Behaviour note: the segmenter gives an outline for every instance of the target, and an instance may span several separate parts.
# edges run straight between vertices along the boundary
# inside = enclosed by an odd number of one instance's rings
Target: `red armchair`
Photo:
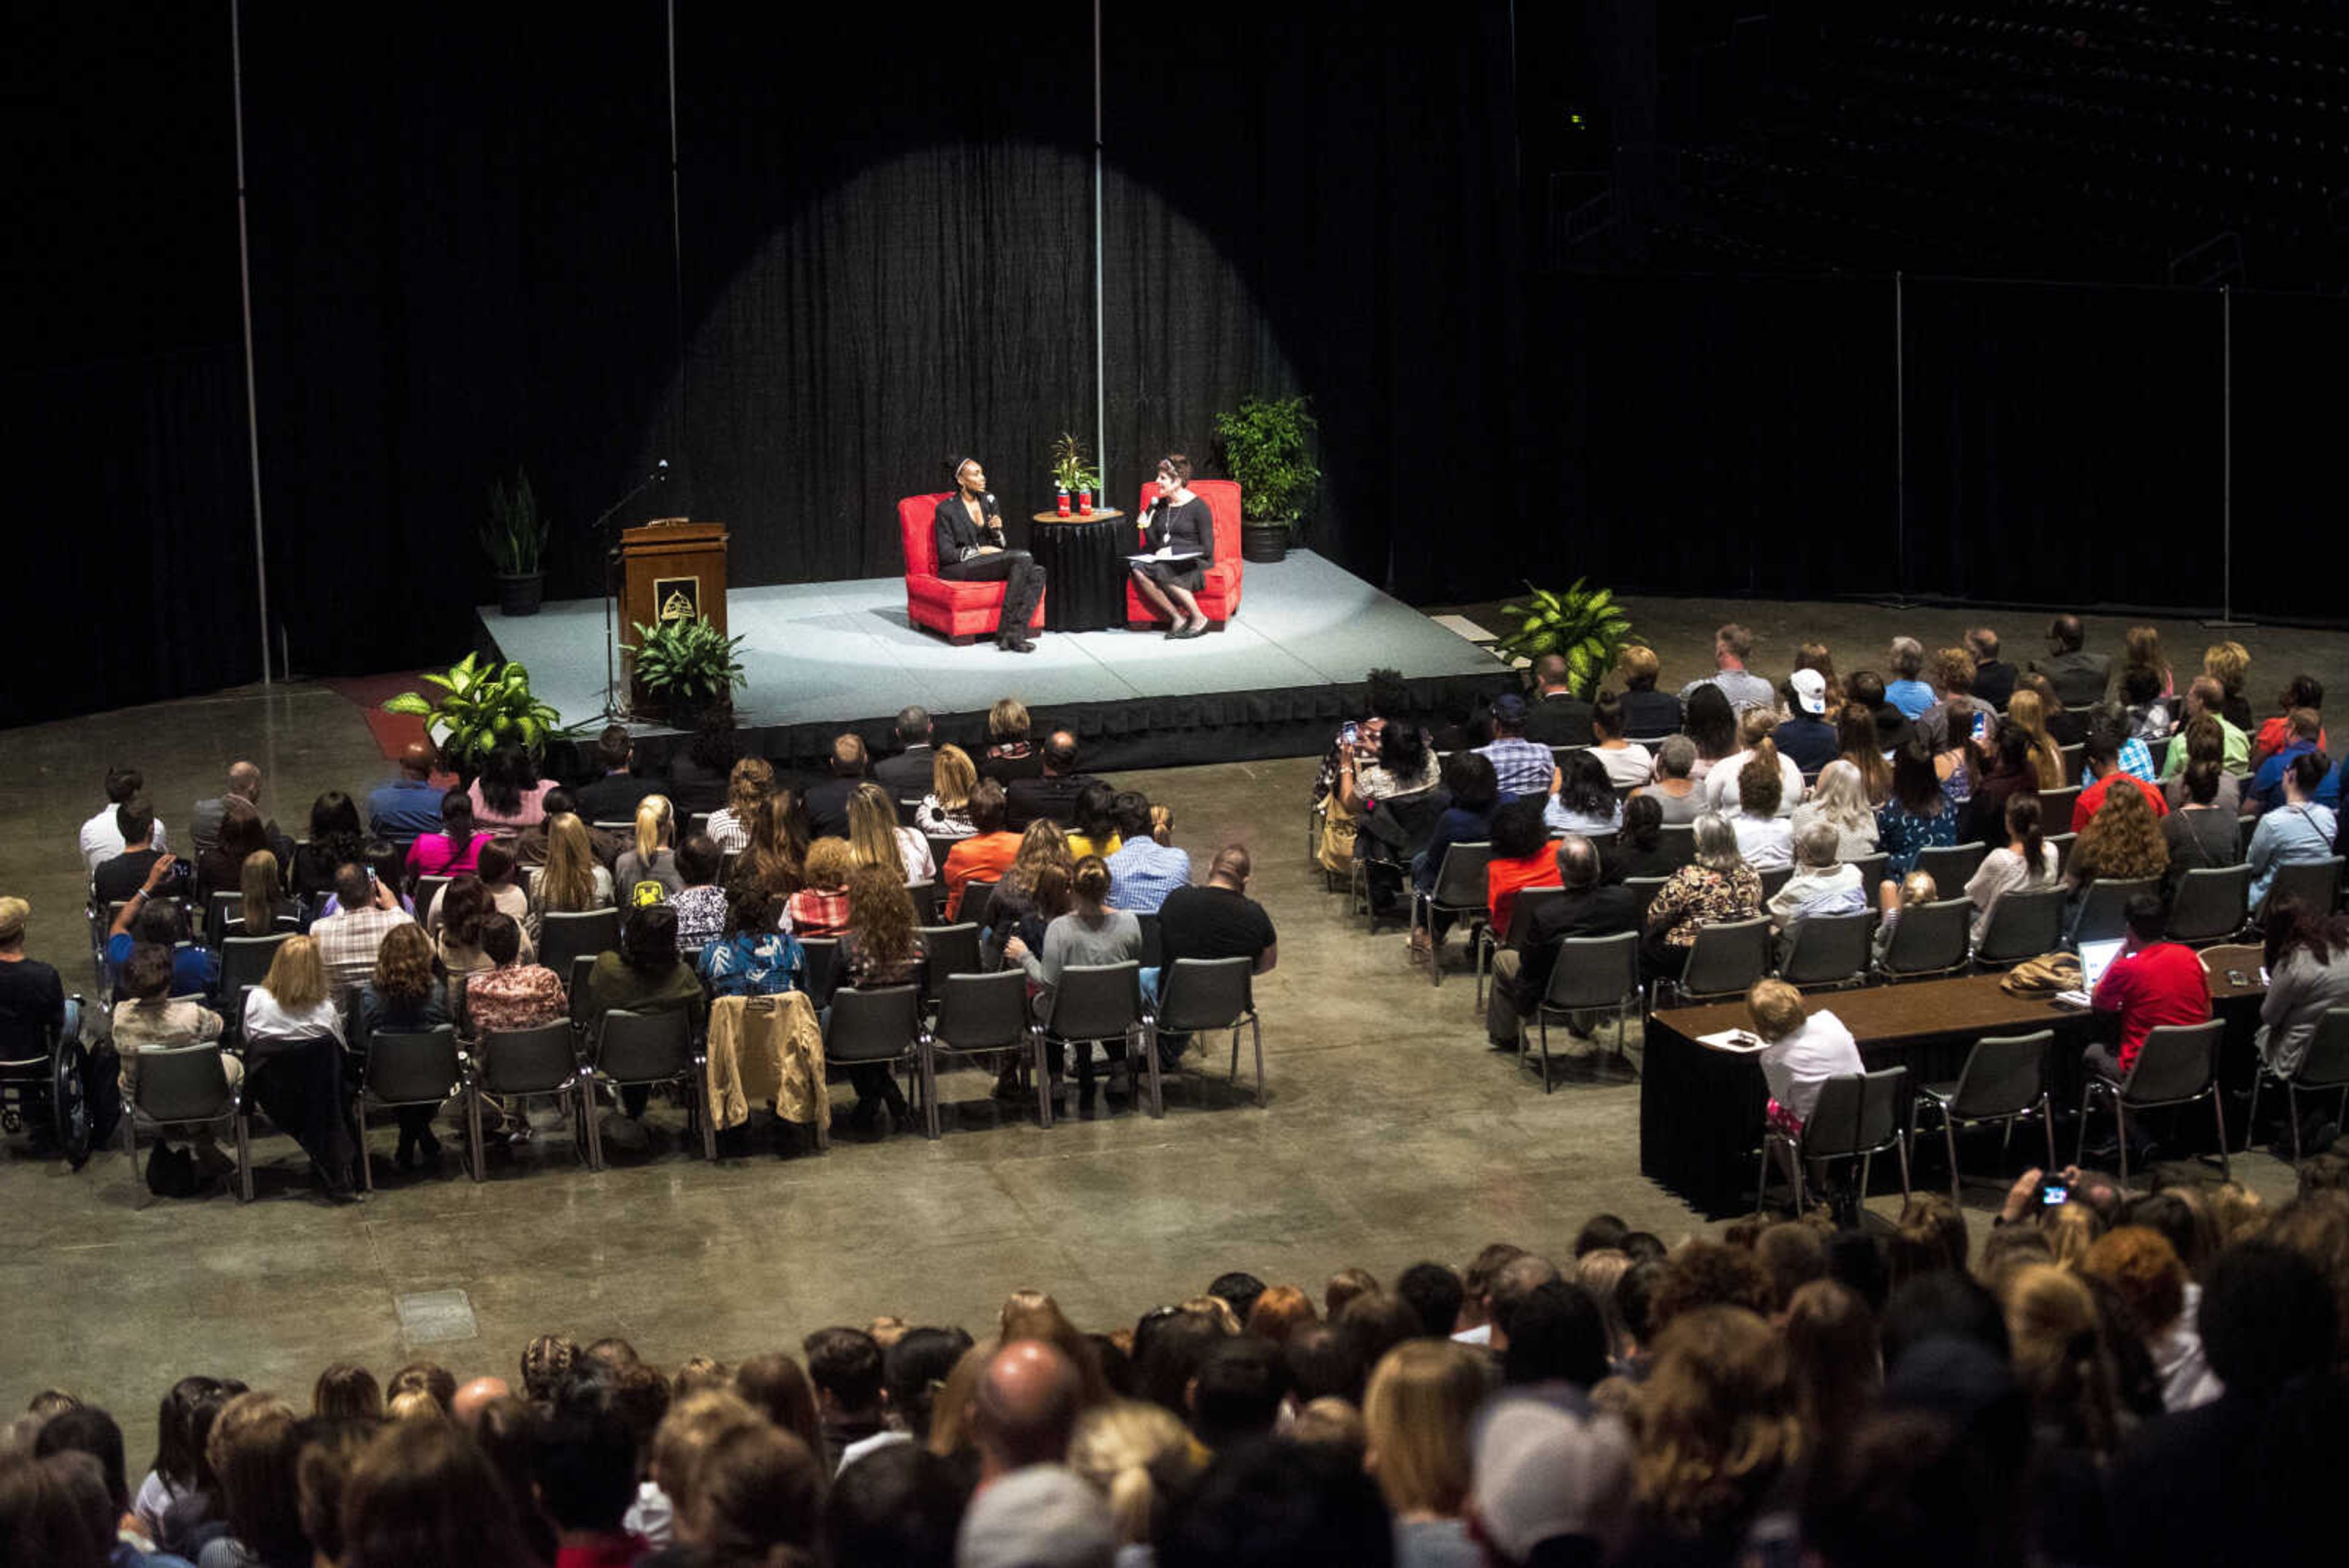
[[[1241,535],[1241,490],[1237,482],[1226,480],[1198,480],[1192,482],[1191,489],[1208,504],[1215,540],[1210,561],[1203,565],[1203,584],[1195,595],[1202,613],[1208,618],[1213,630],[1221,630],[1240,604],[1242,580]],[[1128,576],[1126,587],[1127,616],[1130,628],[1159,624]],[[1154,479],[1143,484],[1135,517],[1142,518],[1160,492]]]
[[[959,644],[995,634],[1007,586],[1001,581],[957,581],[937,575],[934,525],[937,506],[951,492],[904,497],[897,503],[905,561],[908,619],[916,627],[926,628]],[[1040,594],[1030,626],[1040,630],[1044,623],[1044,600]]]

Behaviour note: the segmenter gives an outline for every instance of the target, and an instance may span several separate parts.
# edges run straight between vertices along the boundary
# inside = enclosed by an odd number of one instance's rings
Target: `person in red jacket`
[[[2157,1026],[2200,1024],[2212,1016],[2208,976],[2199,956],[2191,948],[2164,940],[2165,912],[2159,898],[2147,893],[2129,899],[2123,913],[2128,933],[2120,954],[2104,972],[2091,1001],[2100,1023],[2116,1026],[2117,1043],[2109,1045],[2100,1040],[2086,1048],[2085,1064],[2109,1080],[2120,1081],[2131,1071],[2148,1032]]]

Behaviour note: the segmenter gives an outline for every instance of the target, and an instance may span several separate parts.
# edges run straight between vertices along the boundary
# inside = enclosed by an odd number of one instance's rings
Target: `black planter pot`
[[[1288,546],[1289,531],[1287,525],[1247,523],[1242,524],[1242,558],[1247,562],[1264,564],[1284,561]]]
[[[544,576],[543,572],[521,575],[496,574],[502,614],[511,618],[536,615],[542,607]]]

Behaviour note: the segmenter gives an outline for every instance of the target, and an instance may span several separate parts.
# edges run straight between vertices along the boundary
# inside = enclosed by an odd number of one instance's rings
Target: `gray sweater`
[[[1053,918],[1045,929],[1042,953],[1029,952],[1022,962],[1030,977],[1040,988],[1034,1005],[1037,1017],[1049,1023],[1061,973],[1067,966],[1108,964],[1140,959],[1143,950],[1139,920],[1133,912],[1104,908],[1097,924],[1090,922],[1077,910]]]

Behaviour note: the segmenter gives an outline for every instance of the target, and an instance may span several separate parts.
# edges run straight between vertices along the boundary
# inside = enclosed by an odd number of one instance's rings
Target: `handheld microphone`
[[[990,492],[981,493],[980,501],[983,513],[999,511],[997,497]]]
[[[665,482],[668,476],[670,466],[667,459],[657,461],[649,480],[654,483]]]

